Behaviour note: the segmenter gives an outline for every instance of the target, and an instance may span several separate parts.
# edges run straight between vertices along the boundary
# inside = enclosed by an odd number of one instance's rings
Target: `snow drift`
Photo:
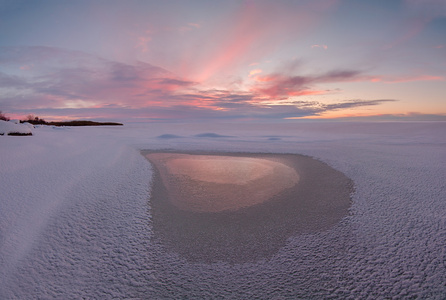
[[[22,124],[17,122],[11,121],[6,121],[0,120],[0,135],[32,135],[32,130],[34,127],[32,124],[28,123],[24,123]]]

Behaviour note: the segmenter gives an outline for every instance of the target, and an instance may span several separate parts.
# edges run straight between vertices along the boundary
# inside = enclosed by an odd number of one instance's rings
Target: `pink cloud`
[[[321,48],[325,50],[329,49],[328,48],[328,46],[323,44],[322,45],[316,44],[312,45],[311,44],[311,48]]]
[[[293,9],[286,5],[264,1],[243,1],[241,5],[231,14],[214,23],[214,27],[205,26],[209,35],[199,40],[199,47],[183,51],[183,57],[179,70],[179,74],[187,74],[197,81],[203,82],[215,76],[233,75],[235,70],[252,64],[253,61],[260,61],[273,52],[284,43],[292,39],[294,40],[306,31],[311,29],[323,16],[325,11],[333,7],[336,1],[311,1],[292,5]]]
[[[19,91],[16,97],[12,93],[10,99],[3,100],[16,107],[38,108],[51,106],[59,108],[68,107],[100,107],[111,104],[127,107],[139,107],[152,103],[169,105],[168,98],[175,93],[182,90],[186,91],[196,84],[191,81],[185,80],[161,68],[141,62],[132,65],[105,60],[91,55],[42,47],[25,47],[19,50],[5,51],[0,56],[0,62],[4,56],[6,61],[10,64],[22,63],[22,57],[26,57],[29,61],[33,56],[39,64],[38,79],[31,74],[26,74],[27,77],[20,77],[0,73],[1,83],[7,84],[9,88]],[[49,52],[53,55],[45,55]],[[57,61],[57,67],[53,63]]]
[[[199,28],[201,28],[201,25],[197,23],[188,23],[189,26],[194,27],[198,29]]]
[[[137,38],[137,45],[134,47],[141,50],[141,52],[145,53],[148,52],[149,48],[148,43],[153,39],[149,36],[141,36]]]
[[[20,65],[20,70],[32,70],[30,69],[34,68],[34,64],[29,64],[31,65],[26,64],[21,66]]]
[[[297,101],[291,97],[326,94],[333,92],[317,86],[324,83],[359,80],[362,76],[360,72],[347,70],[333,71],[313,76],[295,76],[277,73],[264,75],[256,74],[254,83],[251,90],[223,89],[204,89],[194,81],[179,77],[161,68],[140,61],[132,65],[108,60],[85,54],[42,47],[25,47],[17,51],[3,51],[0,55],[0,63],[22,65],[22,56],[27,57],[27,63],[31,63],[33,55],[39,62],[39,74],[35,76],[27,72],[22,77],[0,73],[0,84],[18,92],[0,100],[3,110],[8,113],[25,115],[33,113],[45,118],[107,118],[149,118],[154,119],[177,118],[287,118],[301,116],[315,115],[325,111],[381,104],[383,100],[358,100],[327,105],[313,101]]]

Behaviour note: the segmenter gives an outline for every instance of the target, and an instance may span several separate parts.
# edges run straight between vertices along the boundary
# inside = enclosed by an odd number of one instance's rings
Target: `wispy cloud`
[[[137,42],[135,48],[139,49],[144,53],[148,52],[149,48],[149,42],[153,39],[148,35],[144,36],[138,36],[137,38]]]
[[[251,70],[249,73],[249,76],[253,76],[257,74],[259,74],[263,72],[261,69],[253,69],[255,70]]]
[[[398,100],[392,99],[379,99],[377,100],[352,100],[339,103],[329,104],[327,104],[323,105],[324,112],[325,111],[330,111],[343,109],[357,107],[374,106],[382,104],[388,102],[394,102]]]
[[[393,77],[389,76],[374,76],[369,79],[373,82],[380,82],[388,84],[399,83],[413,82],[420,81],[444,81],[445,77],[440,76],[426,75],[415,75],[411,76],[404,76],[396,77],[398,76]]]
[[[283,44],[298,37],[314,26],[323,17],[324,12],[328,11],[335,5],[337,1],[307,1],[299,3],[274,3],[264,0],[259,1],[240,1],[238,5],[234,5],[232,10],[224,18],[216,20],[211,24],[204,26],[207,31],[199,40],[199,49],[194,48],[193,51],[185,51],[180,70],[180,74],[188,74],[197,81],[203,82],[216,76],[232,74],[236,70],[244,66],[250,65],[254,62],[262,61],[266,56],[274,52]]]
[[[27,73],[22,75],[2,74],[2,81],[9,89],[13,88],[20,90],[15,92],[16,103],[17,107],[26,97],[34,99],[38,97],[43,100],[50,98],[57,102],[56,107],[63,107],[66,101],[88,101],[96,105],[118,103],[122,105],[137,106],[142,104],[146,101],[157,100],[154,94],[160,96],[171,91],[194,83],[178,78],[164,69],[142,62],[132,65],[110,61],[83,53],[67,51],[48,47],[20,47],[19,51],[3,48],[0,57],[0,61],[11,68],[18,63],[25,61],[35,61],[40,73]],[[136,95],[150,95],[143,100]],[[39,105],[37,99],[34,106],[29,106],[31,108]]]
[[[393,41],[384,46],[385,49],[389,49],[398,46],[402,45],[422,34],[423,31],[428,27],[430,23],[440,18],[444,18],[446,15],[446,5],[444,0],[425,0],[421,1],[417,0],[404,0],[402,3],[402,7],[404,7],[405,17],[401,22],[401,26],[400,31],[402,34],[394,39]]]
[[[188,23],[188,26],[193,27],[199,29],[197,28],[201,28],[201,25],[197,23]]]
[[[41,116],[66,116],[70,118],[84,118],[86,117],[100,119],[131,119],[158,120],[219,120],[256,119],[260,120],[265,119],[277,120],[286,119],[294,119],[303,118],[311,116],[318,117],[328,112],[340,110],[353,107],[364,107],[376,105],[393,100],[355,100],[327,105],[318,102],[296,101],[289,105],[259,106],[245,101],[243,95],[240,100],[238,95],[234,95],[233,99],[226,98],[224,101],[210,103],[216,108],[223,107],[227,109],[214,109],[207,107],[202,107],[190,105],[172,105],[167,107],[154,105],[137,108],[126,107],[111,105],[105,105],[95,108],[91,107],[63,108],[37,108],[31,112]],[[25,114],[30,113],[30,110],[16,110]],[[194,97],[207,97],[200,95],[193,95]],[[186,99],[189,95],[184,95]]]
[[[18,89],[23,88],[28,88],[29,86],[28,82],[20,77],[19,76],[11,75],[6,74],[2,72],[0,72],[0,88]]]
[[[360,80],[362,72],[353,70],[335,70],[319,75],[297,76],[278,74],[278,73],[256,77],[256,81],[251,90],[255,93],[259,93],[269,97],[282,99],[283,97],[308,95],[323,94],[327,92],[327,90],[315,89],[312,87],[319,83],[329,83],[338,82],[355,81]]]
[[[335,70],[317,75],[305,76],[296,76],[279,74],[261,75],[260,70],[254,74],[256,81],[251,90],[205,89],[196,82],[176,76],[164,69],[140,61],[133,65],[107,60],[83,53],[51,48],[23,47],[13,53],[21,53],[16,57],[7,49],[0,54],[0,60],[8,67],[25,73],[17,75],[0,72],[0,88],[4,96],[0,101],[3,110],[9,110],[15,113],[35,113],[44,116],[101,117],[123,118],[128,117],[155,119],[192,119],[196,118],[207,119],[215,118],[224,119],[249,118],[288,118],[319,115],[325,112],[357,107],[377,105],[394,100],[365,100],[343,101],[327,104],[316,101],[297,100],[298,96],[323,94],[331,91],[315,88],[318,84],[358,80],[363,76],[360,71],[350,70]],[[13,67],[25,63],[36,63],[39,73],[31,73]],[[36,53],[36,58],[31,58]]]
[[[371,114],[366,115],[362,114],[350,114],[342,116],[339,116],[335,118],[316,116],[318,117],[308,116],[301,118],[290,118],[293,119],[322,119],[326,120],[347,121],[373,121],[371,122],[380,121],[393,121],[391,122],[400,121],[405,121],[403,122],[412,121],[442,121],[442,122],[446,121],[446,114],[430,114],[420,113],[415,113],[389,114]]]

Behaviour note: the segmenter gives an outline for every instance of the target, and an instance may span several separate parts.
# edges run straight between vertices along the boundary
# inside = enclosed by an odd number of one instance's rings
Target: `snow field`
[[[34,129],[32,137],[0,137],[0,299],[65,298],[164,298],[212,298],[218,295],[224,298],[365,298],[401,298],[446,299],[446,203],[446,150],[445,123],[310,123],[257,125],[210,124],[130,124],[123,127],[63,128],[42,127]],[[272,259],[243,264],[215,263],[191,263],[163,246],[154,237],[149,198],[152,167],[139,153],[139,149],[163,149],[293,153],[310,155],[325,162],[349,176],[355,183],[351,214],[330,230],[295,236]],[[158,138],[170,134],[177,138]]]

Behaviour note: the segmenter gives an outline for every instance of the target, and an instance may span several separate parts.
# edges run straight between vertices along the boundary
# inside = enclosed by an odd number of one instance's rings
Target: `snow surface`
[[[33,137],[0,136],[0,299],[97,298],[175,299],[184,298],[264,298],[273,299],[296,298],[403,298],[446,299],[446,123],[328,123],[300,122],[291,124],[131,124],[121,127],[97,127],[55,128],[46,126],[33,129]],[[212,150],[223,151],[295,153],[310,155],[325,162],[349,176],[355,183],[351,214],[327,231],[295,236],[272,258],[244,264],[189,262],[154,239],[150,202],[152,167],[140,153],[140,149]]]

